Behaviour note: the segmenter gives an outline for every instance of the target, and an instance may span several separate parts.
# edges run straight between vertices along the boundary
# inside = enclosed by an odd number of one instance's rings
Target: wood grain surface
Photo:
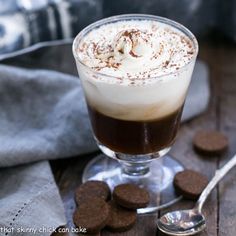
[[[236,45],[224,43],[220,42],[206,42],[200,44],[200,58],[208,64],[210,73],[211,93],[211,98],[208,110],[205,113],[189,122],[183,124],[179,132],[177,140],[170,153],[177,159],[184,164],[185,167],[199,171],[204,174],[210,179],[214,174],[216,169],[220,167],[236,153]],[[198,236],[236,236],[236,172],[234,168],[224,179],[212,193],[204,206],[204,213],[207,219],[207,229]],[[75,208],[74,197],[74,190],[81,182],[81,174],[83,169],[87,162],[97,154],[93,154],[62,160],[52,161],[51,164],[64,204],[69,227],[72,225],[71,217]],[[195,132],[200,129],[213,129],[220,130],[228,136],[230,143],[229,151],[224,155],[220,157],[203,157],[195,153],[192,148],[192,139]],[[195,202],[183,200],[172,207],[155,214],[139,216],[138,220],[134,228],[127,232],[117,234],[104,231],[100,234],[103,236],[117,235],[122,236],[149,236],[164,235],[156,229],[156,221],[157,217],[171,210],[189,208],[193,206]]]

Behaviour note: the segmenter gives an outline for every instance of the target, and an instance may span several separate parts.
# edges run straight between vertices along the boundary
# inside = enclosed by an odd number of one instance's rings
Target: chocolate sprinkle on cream
[[[195,49],[191,39],[186,36],[180,31],[170,26],[156,21],[148,20],[140,20],[138,21],[132,20],[130,21],[123,21],[107,24],[93,30],[84,37],[79,44],[77,50],[78,56],[82,62],[93,70],[106,75],[114,77],[121,78],[119,83],[122,83],[122,80],[129,81],[131,85],[136,85],[135,81],[143,81],[142,83],[148,82],[149,79],[178,71],[182,67],[189,63],[195,54]],[[101,76],[96,77],[102,80]],[[131,81],[131,78],[135,78],[136,79]]]

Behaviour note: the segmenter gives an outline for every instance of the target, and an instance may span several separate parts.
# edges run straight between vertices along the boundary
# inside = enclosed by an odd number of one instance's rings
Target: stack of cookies
[[[149,195],[147,191],[135,185],[131,184],[122,184],[115,187],[112,194],[109,187],[105,182],[92,180],[85,183],[80,186],[76,189],[75,195],[75,199],[77,206],[73,216],[73,220],[76,227],[86,229],[86,233],[90,234],[99,235],[99,232],[104,228],[111,231],[116,232],[122,232],[131,229],[134,224],[135,224],[137,216],[137,209],[146,207],[149,202]]]

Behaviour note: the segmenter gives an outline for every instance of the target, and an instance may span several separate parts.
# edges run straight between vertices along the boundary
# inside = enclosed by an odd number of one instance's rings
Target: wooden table
[[[208,176],[209,180],[214,174],[216,169],[220,167],[236,153],[236,45],[224,42],[223,44],[221,40],[217,42],[200,43],[200,58],[206,62],[209,66],[211,86],[211,98],[208,110],[202,115],[183,125],[179,132],[177,140],[171,151],[171,153],[175,158],[184,163],[185,167],[199,171]],[[204,236],[236,236],[236,172],[234,168],[224,179],[212,193],[206,203],[204,209],[204,213],[207,219],[207,230],[199,235]],[[65,206],[67,219],[71,225],[71,216],[75,208],[75,204],[73,199],[75,187],[81,183],[81,174],[86,163],[97,154],[93,154],[64,160],[51,161],[51,165]],[[192,148],[192,137],[198,129],[217,129],[229,136],[230,144],[229,150],[223,157],[202,157],[194,152]],[[128,232],[117,234],[104,231],[101,235],[106,236],[110,235],[139,236],[145,236],[164,235],[156,229],[156,218],[168,211],[176,209],[189,208],[193,206],[195,202],[189,201],[182,201],[170,208],[151,215],[139,216],[136,224],[134,228]]]

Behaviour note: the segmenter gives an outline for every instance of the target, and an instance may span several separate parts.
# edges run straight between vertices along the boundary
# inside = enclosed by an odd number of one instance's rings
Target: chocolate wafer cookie
[[[108,204],[102,199],[97,197],[90,197],[87,201],[83,201],[80,205],[78,209],[75,210],[73,217],[74,224],[78,227],[81,227],[86,229],[87,233],[98,233],[101,229],[105,227],[108,221],[109,214],[110,212],[110,208]]]
[[[149,202],[149,195],[147,191],[135,185],[131,184],[122,184],[115,187],[113,193],[113,199],[120,205],[129,209],[134,209],[143,208],[147,206]]]
[[[136,210],[133,210],[127,209],[118,205],[118,204],[113,201],[111,201],[110,203],[109,201],[110,209],[110,214],[109,219],[107,225],[107,229],[114,232],[123,232],[128,230],[132,228],[136,221],[137,215],[137,214]]]
[[[196,133],[193,140],[193,144],[196,151],[202,154],[209,155],[217,155],[221,154],[227,149],[228,145],[228,140],[226,136],[221,133],[217,131],[209,131],[201,130]]]
[[[206,176],[202,175],[202,174],[192,170],[185,170],[180,172],[179,172],[175,175],[174,180],[174,186],[176,190],[179,194],[183,195],[184,198],[194,200],[198,198],[204,189],[207,185],[208,184],[208,180]]]
[[[110,199],[111,193],[109,187],[106,183],[102,181],[98,181],[92,180],[93,181],[88,181],[78,187],[75,192],[75,200],[78,205],[82,203],[84,201],[88,199],[88,197],[97,197],[101,198],[106,201]]]

